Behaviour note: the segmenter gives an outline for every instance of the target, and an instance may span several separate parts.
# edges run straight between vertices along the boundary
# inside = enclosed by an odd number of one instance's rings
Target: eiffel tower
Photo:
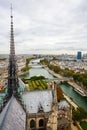
[[[15,51],[14,38],[13,23],[12,6],[11,5],[11,26],[10,41],[10,53],[9,58],[8,73],[8,95],[9,99],[13,94],[16,98],[18,95],[18,90],[19,84],[17,72],[18,69],[17,68],[16,60]]]

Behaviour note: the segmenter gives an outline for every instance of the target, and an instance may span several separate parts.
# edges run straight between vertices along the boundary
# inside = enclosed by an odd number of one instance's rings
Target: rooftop
[[[0,129],[3,130],[25,130],[26,122],[26,115],[20,104],[16,99],[15,97],[14,99],[13,95],[3,110],[0,115]]]
[[[42,91],[35,91],[27,92],[23,94],[24,102],[24,103],[26,107],[26,111],[29,113],[38,113],[39,110],[42,110],[44,112],[50,112],[51,111],[53,99],[52,92],[51,90],[46,90]]]
[[[68,102],[64,100],[58,103],[58,105],[59,109],[68,108],[70,108],[70,106]]]

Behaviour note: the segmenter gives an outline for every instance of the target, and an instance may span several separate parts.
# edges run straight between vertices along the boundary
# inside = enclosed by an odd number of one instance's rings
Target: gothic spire
[[[11,5],[11,28],[10,41],[10,55],[15,55],[15,51],[14,42],[14,38],[13,25],[13,21],[12,8],[12,3]]]
[[[13,21],[12,8],[12,4],[11,6],[11,28],[10,43],[10,52],[9,59],[8,74],[8,94],[10,98],[12,95],[13,95],[17,97],[18,96],[18,92],[19,82],[17,72],[18,71],[17,68],[16,60],[15,51],[14,39],[13,26]]]

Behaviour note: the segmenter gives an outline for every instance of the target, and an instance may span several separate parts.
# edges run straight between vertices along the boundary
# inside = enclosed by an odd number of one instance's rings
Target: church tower
[[[54,81],[52,85],[53,93],[53,98],[52,111],[50,115],[49,116],[48,122],[47,125],[47,130],[57,130],[58,126],[58,119],[57,121],[58,117],[58,107],[57,94],[57,83],[55,82]]]
[[[10,41],[10,53],[9,58],[8,73],[8,95],[10,98],[13,94],[16,98],[18,95],[18,90],[19,84],[17,72],[17,66],[16,61],[15,50],[14,39],[13,24],[13,20],[12,9],[12,5],[11,7],[11,26]]]

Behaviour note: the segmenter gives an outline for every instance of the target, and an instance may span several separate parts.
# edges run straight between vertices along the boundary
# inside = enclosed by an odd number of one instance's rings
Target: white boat
[[[82,96],[86,97],[86,95],[83,90],[82,90],[78,88],[74,88],[74,90]]]

